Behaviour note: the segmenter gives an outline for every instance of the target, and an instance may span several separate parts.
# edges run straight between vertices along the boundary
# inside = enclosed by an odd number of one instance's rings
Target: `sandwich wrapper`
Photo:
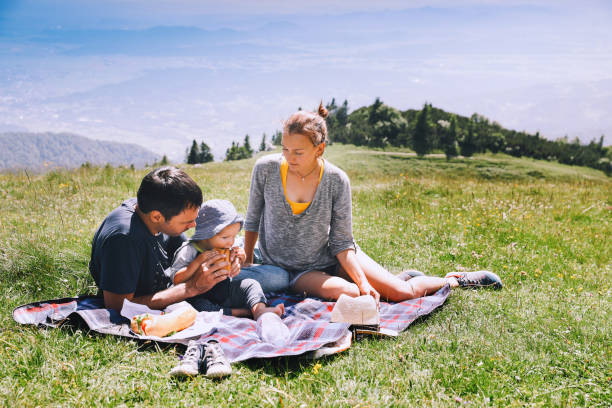
[[[365,295],[357,297],[351,297],[342,293],[338,299],[331,313],[331,322],[341,322],[351,324],[356,335],[363,335],[367,334],[391,336],[397,336],[398,332],[390,329],[380,328],[380,315],[374,298],[369,295]]]
[[[222,311],[216,312],[198,312],[195,321],[191,326],[172,335],[162,338],[165,340],[173,340],[188,339],[210,334],[216,330],[220,323],[220,319]],[[125,299],[120,314],[124,317],[130,320],[135,316],[140,314],[147,313],[151,315],[161,315],[163,311],[151,309],[145,305],[139,304]],[[188,302],[182,301],[168,306],[163,312],[169,313],[178,308],[186,306],[192,307]],[[148,339],[159,339],[158,336],[137,335],[141,338]]]

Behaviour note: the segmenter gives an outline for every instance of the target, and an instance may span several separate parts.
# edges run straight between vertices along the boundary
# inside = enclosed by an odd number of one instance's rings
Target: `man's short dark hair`
[[[203,200],[202,191],[195,181],[182,170],[175,167],[163,167],[154,170],[147,174],[143,179],[137,193],[137,201],[139,209],[144,213],[148,213],[154,210],[159,211],[168,222],[173,217],[177,215],[187,208],[199,208]]]

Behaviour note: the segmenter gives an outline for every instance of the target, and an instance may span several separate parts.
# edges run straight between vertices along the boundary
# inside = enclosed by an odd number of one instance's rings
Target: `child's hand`
[[[238,258],[240,262],[240,265],[244,263],[246,259],[246,254],[243,248],[241,247],[235,246],[237,247],[232,247],[230,250],[230,259],[233,263],[236,258]]]
[[[241,266],[238,259],[236,259],[232,262],[230,271],[228,275],[231,279],[232,278],[236,276],[240,273],[241,267]]]
[[[241,267],[246,258],[246,254],[243,248],[239,247],[233,247],[230,251],[231,269],[229,275],[232,278],[238,275],[240,272]]]

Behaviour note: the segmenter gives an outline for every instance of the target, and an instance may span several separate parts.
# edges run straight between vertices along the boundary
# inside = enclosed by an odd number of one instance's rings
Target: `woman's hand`
[[[380,294],[371,286],[369,282],[365,281],[358,286],[359,287],[360,295],[368,295],[373,296],[376,302],[377,308],[379,307],[380,298]]]
[[[356,283],[360,293],[360,295],[369,295],[374,298],[378,307],[379,307],[380,295],[371,285],[368,281],[364,272],[359,262],[353,249],[348,249],[341,252],[336,255],[342,269],[349,277],[352,281]]]

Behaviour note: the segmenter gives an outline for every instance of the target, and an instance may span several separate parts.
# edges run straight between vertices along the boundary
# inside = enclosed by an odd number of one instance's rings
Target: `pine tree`
[[[374,103],[369,107],[369,111],[368,122],[370,125],[374,125],[380,120],[381,120],[379,111],[383,103],[380,99],[381,98],[377,97]]]
[[[600,155],[601,156],[605,155],[605,152],[603,146],[604,140],[604,136],[603,133],[600,137],[599,141],[596,146],[596,149],[597,151]]]
[[[278,130],[273,134],[272,139],[272,143],[276,146],[280,146],[282,143],[282,132]]]
[[[477,146],[476,145],[476,138],[474,133],[472,120],[468,124],[468,130],[463,138],[460,143],[460,150],[461,154],[465,157],[471,157],[476,151]]]
[[[200,145],[200,150],[199,154],[198,163],[205,163],[213,161],[214,159],[213,155],[208,145],[203,141],[202,141]]]
[[[422,156],[428,153],[432,149],[433,133],[433,126],[430,121],[430,105],[426,103],[420,113],[418,114],[413,141],[413,147],[418,156]]]
[[[266,151],[267,148],[266,143],[266,133],[263,133],[262,139],[259,147],[259,151]]]
[[[450,120],[450,124],[448,128],[442,134],[443,136],[440,141],[442,149],[444,150],[447,160],[449,160],[457,156],[457,129],[456,116],[452,115]]]
[[[335,103],[335,98],[332,98],[332,102],[325,106],[328,112],[328,115],[326,119],[325,118],[326,122],[328,133],[329,138],[334,141],[336,140],[336,136],[338,129],[338,125],[336,116],[338,107]]]
[[[164,154],[162,158],[159,163],[160,166],[164,166],[169,164],[169,162],[167,156]]]
[[[347,143],[347,135],[348,113],[348,103],[346,99],[343,104],[335,109],[333,127],[334,125],[333,134],[328,126],[328,130],[330,137],[331,141],[343,143]]]
[[[194,139],[190,150],[187,156],[187,163],[190,164],[194,164],[198,163],[199,157],[199,150],[198,145],[195,139]]]
[[[249,144],[247,150],[247,146],[241,146],[240,144],[233,141],[231,147],[226,150],[226,155],[225,159],[226,161],[246,159],[252,157],[253,152]],[[248,134],[244,141],[248,144],[249,143]]]
[[[236,155],[237,150],[237,146],[235,142],[233,140],[232,143],[231,147],[226,150],[226,155],[225,159],[226,161],[237,160],[237,153]]]
[[[375,101],[368,109],[368,124],[370,125],[370,129],[367,140],[367,145],[371,147],[383,147],[389,143],[389,137],[393,132],[390,125],[391,118],[390,117],[389,107],[385,106],[378,96]]]
[[[348,101],[344,100],[343,104],[338,108],[337,112],[336,117],[338,123],[338,127],[345,128],[348,122]]]
[[[244,146],[242,147],[244,152],[245,158],[249,158],[252,157],[253,153],[253,150],[250,144],[250,139],[248,134],[247,134],[244,139]]]

